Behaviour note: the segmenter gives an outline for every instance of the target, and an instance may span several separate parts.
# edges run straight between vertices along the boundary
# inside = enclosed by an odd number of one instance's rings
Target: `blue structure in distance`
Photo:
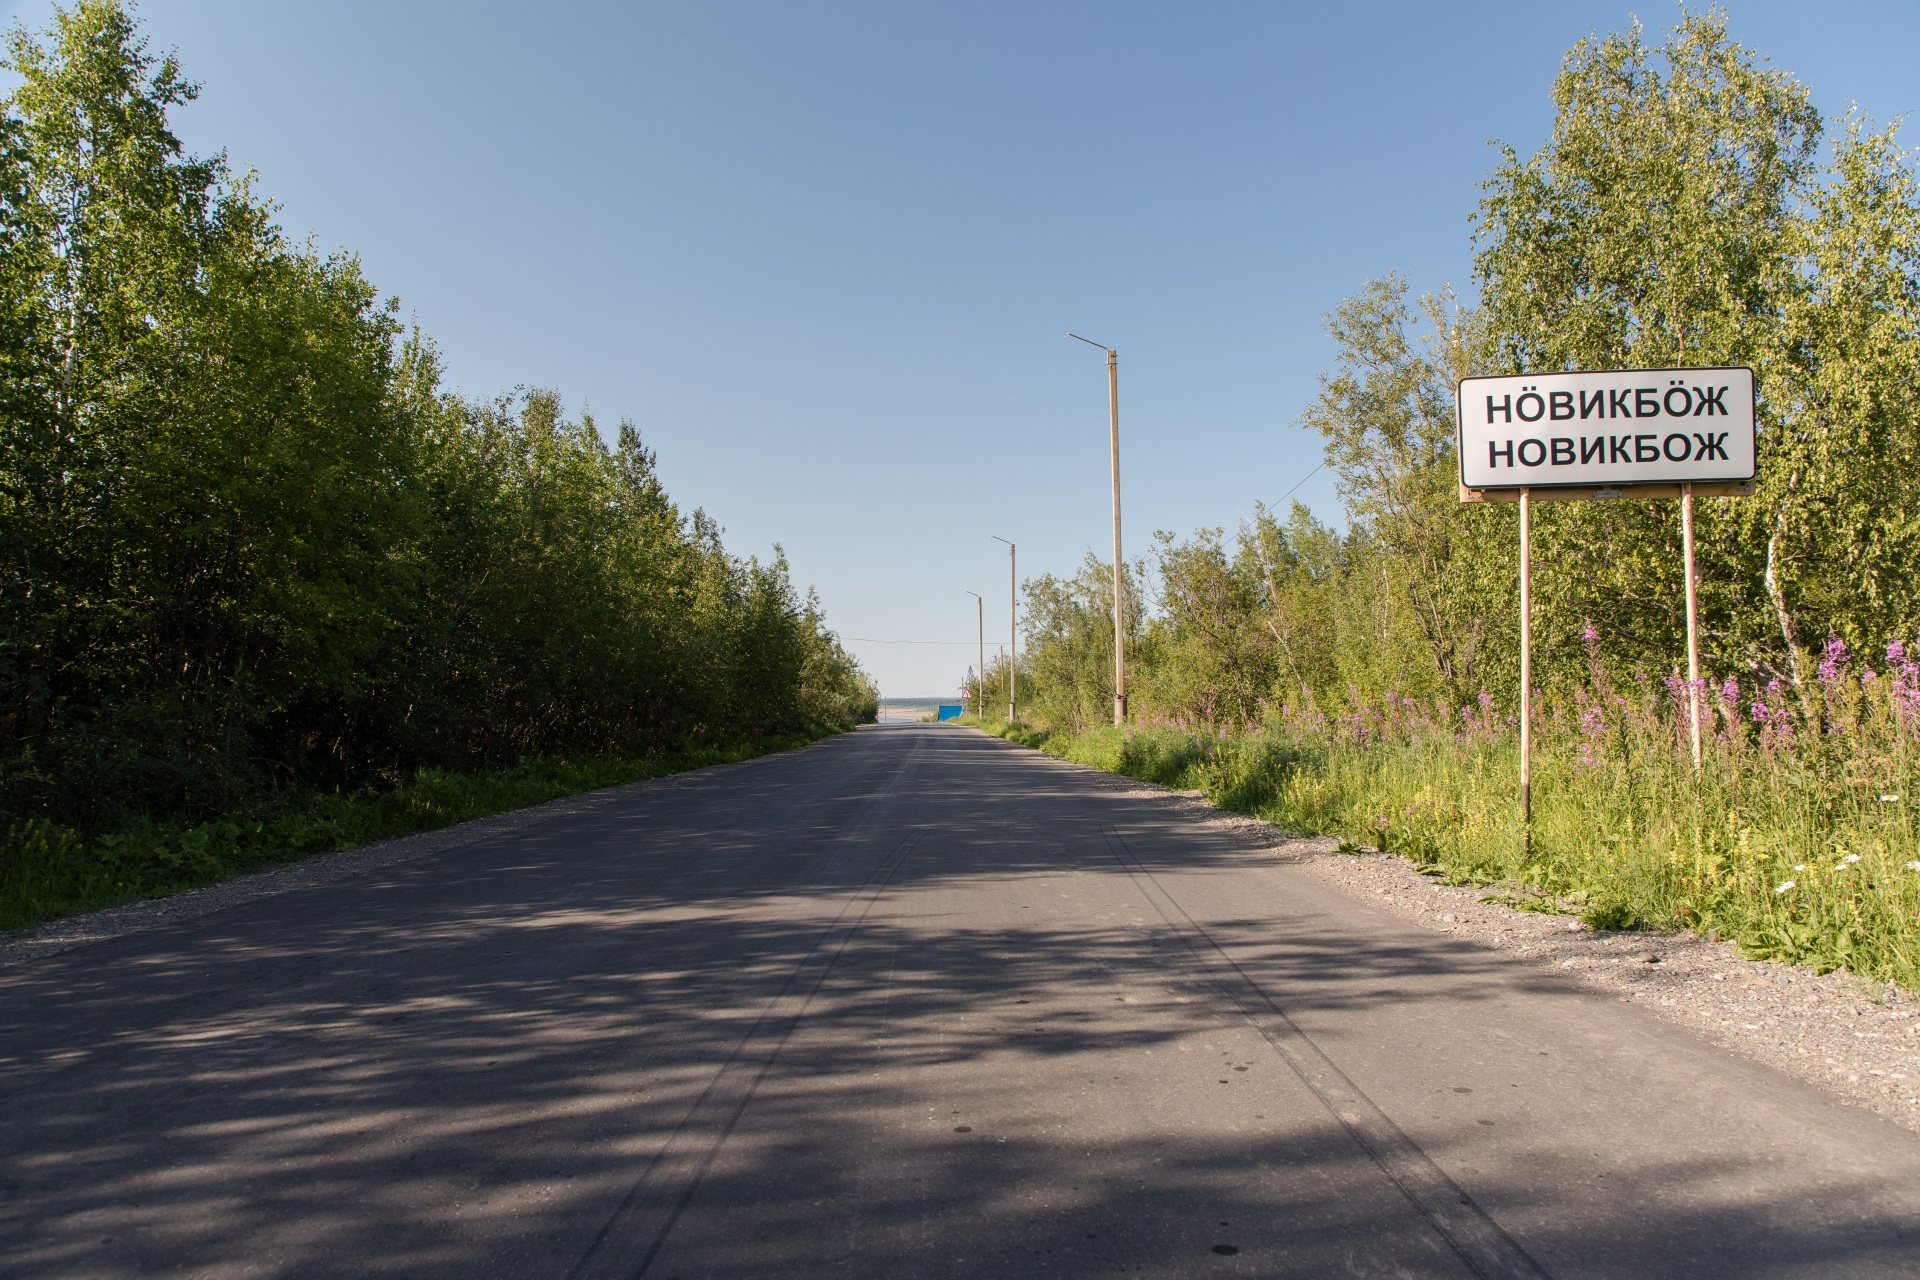
[[[938,704],[937,711],[937,723],[957,719],[964,713],[964,705],[959,703],[949,704]]]

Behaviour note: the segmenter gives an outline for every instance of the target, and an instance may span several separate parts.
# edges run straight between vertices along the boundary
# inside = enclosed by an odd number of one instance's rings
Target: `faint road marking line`
[[[649,1269],[713,1162],[838,959],[923,834],[925,828],[915,828],[846,901],[832,924],[822,933],[691,1108],[569,1276],[569,1280],[636,1280]]]
[[[1133,853],[1116,829],[1102,823],[1100,830],[1115,858],[1189,953],[1332,1115],[1338,1119],[1366,1154],[1436,1231],[1473,1274],[1485,1280],[1547,1280],[1547,1273],[1475,1203],[1294,1023],[1279,1006],[1177,902]]]

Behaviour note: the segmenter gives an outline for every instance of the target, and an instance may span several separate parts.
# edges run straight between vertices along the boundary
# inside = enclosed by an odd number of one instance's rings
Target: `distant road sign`
[[[1459,382],[1456,399],[1461,485],[1468,491],[1575,486],[1602,488],[1752,481],[1756,473],[1754,373],[1747,367],[1584,372],[1467,378]]]

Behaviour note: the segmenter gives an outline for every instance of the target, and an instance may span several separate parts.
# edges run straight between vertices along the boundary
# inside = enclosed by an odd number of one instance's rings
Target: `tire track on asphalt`
[[[726,1142],[837,961],[924,834],[925,827],[914,827],[867,876],[802,958],[663,1145],[568,1276],[568,1280],[637,1280],[650,1268]],[[898,771],[836,847],[843,848],[859,837],[919,754],[918,741]]]
[[[1509,1236],[1308,1037],[1250,974],[1187,912],[1131,850],[1115,827],[1103,823],[1098,827],[1112,855],[1170,931],[1210,979],[1215,988],[1233,1004],[1471,1272],[1484,1280],[1548,1280],[1547,1273]]]

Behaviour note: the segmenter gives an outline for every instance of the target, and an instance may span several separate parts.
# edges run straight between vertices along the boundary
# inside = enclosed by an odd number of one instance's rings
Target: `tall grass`
[[[249,871],[315,854],[353,848],[375,840],[429,830],[604,787],[746,758],[803,744],[831,731],[822,730],[741,744],[646,757],[543,761],[490,773],[461,773],[426,768],[384,792],[367,787],[351,794],[295,793],[244,818],[192,824],[141,817],[91,838],[78,829],[38,818],[13,821],[0,837],[0,929],[15,929],[49,919],[141,898],[162,897]]]
[[[1457,883],[1497,885],[1515,905],[1578,911],[1600,928],[1687,928],[1730,937],[1749,955],[1853,972],[1920,988],[1920,844],[1912,814],[1920,743],[1920,670],[1896,643],[1879,671],[1853,660],[1836,640],[1805,690],[1725,684],[1701,689],[1704,768],[1692,768],[1684,681],[1615,682],[1595,660],[1585,683],[1563,699],[1536,699],[1531,840],[1517,807],[1517,726],[1483,704],[1450,709],[1392,697],[1378,705],[1327,715],[1309,703],[1272,709],[1259,725],[1237,729],[1168,723],[1079,735],[1003,728],[1005,735],[1096,767],[1205,793],[1217,803],[1298,831],[1401,852]]]

